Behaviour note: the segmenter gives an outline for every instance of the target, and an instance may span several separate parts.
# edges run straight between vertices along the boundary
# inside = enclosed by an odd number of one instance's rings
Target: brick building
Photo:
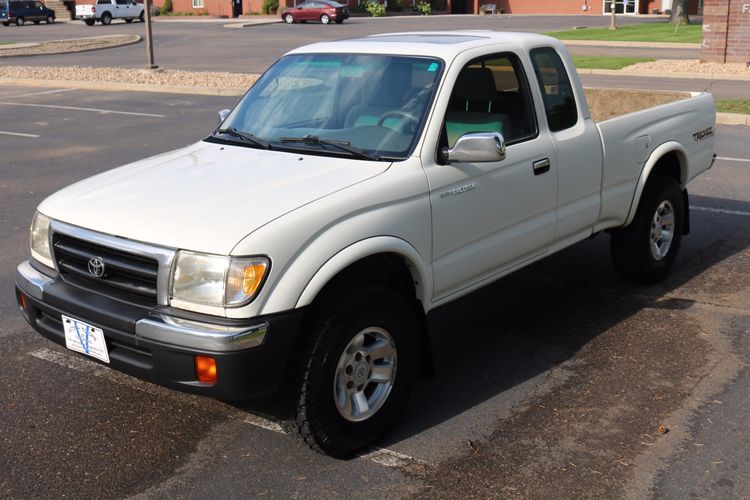
[[[750,64],[750,0],[705,0],[705,6],[703,30],[703,41],[701,55],[701,60],[705,62],[738,62]]]
[[[448,8],[452,13],[478,13],[479,6],[488,3],[496,5],[497,11],[512,14],[582,14],[599,15],[611,13],[611,0],[447,0]],[[616,0],[616,12],[635,15],[642,14],[663,13],[671,8],[672,0]],[[704,0],[690,0],[688,14],[701,14]]]

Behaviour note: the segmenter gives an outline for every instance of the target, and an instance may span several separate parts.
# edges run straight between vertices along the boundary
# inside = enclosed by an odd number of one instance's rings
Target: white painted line
[[[158,118],[164,118],[166,115],[134,112],[118,111],[94,108],[88,108],[56,105],[34,104],[26,103],[4,102],[0,102],[0,105],[44,108],[55,109],[81,111],[95,112],[102,114],[113,114],[134,116],[138,116]]]
[[[361,455],[360,458],[368,459],[380,465],[387,467],[401,467],[411,463],[419,463],[427,465],[430,464],[428,462],[411,456],[387,449],[374,447],[369,451]]]
[[[36,358],[56,364],[76,371],[92,373],[96,376],[104,376],[108,369],[86,359],[64,354],[44,348],[41,348],[27,353]]]
[[[127,375],[123,374],[74,354],[61,353],[44,348],[29,352],[28,354],[38,359],[50,362],[66,368],[100,377],[121,385],[150,394],[163,397],[163,393],[156,387],[141,383]]]
[[[0,135],[5,135],[23,137],[32,138],[36,138],[40,137],[39,135],[31,134],[19,133],[3,131],[0,131]]]
[[[728,161],[733,162],[737,162],[750,163],[750,159],[741,158],[725,157],[717,157],[717,160]]]
[[[281,434],[286,434],[283,429],[279,424],[258,416],[248,413],[235,413],[233,417],[245,423],[267,430]]]
[[[20,97],[24,97],[41,95],[66,92],[74,90],[79,90],[76,88],[66,88],[62,89],[58,89],[46,91],[35,92],[27,93],[28,92],[20,93],[14,93],[0,94],[0,97],[4,98],[13,97],[13,98]]]
[[[707,212],[724,214],[746,216],[750,216],[750,212],[746,211],[731,210],[725,209],[716,208],[699,206],[695,206],[691,205],[690,208],[692,210],[702,211]]]

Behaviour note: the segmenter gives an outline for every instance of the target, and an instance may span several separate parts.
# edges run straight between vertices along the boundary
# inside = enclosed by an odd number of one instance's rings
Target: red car
[[[349,10],[346,6],[334,1],[328,0],[317,0],[305,2],[295,7],[287,7],[281,14],[281,19],[287,23],[313,21],[318,20],[324,24],[329,24],[332,20],[339,24],[349,17]]]

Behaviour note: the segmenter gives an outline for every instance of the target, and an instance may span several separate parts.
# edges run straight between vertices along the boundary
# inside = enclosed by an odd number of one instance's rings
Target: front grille
[[[105,295],[145,305],[155,305],[157,298],[158,263],[155,259],[92,243],[60,233],[53,233],[54,256],[60,273],[64,280]],[[100,277],[94,276],[89,269],[90,259],[100,259],[104,264],[104,274]]]

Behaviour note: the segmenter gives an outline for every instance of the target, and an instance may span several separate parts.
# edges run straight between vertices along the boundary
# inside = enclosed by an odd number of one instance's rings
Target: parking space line
[[[5,102],[0,102],[0,105],[43,108],[54,109],[81,111],[94,112],[102,114],[112,114],[158,118],[164,118],[166,115],[145,113],[108,110],[104,109],[67,106],[54,105],[25,103]]]
[[[75,371],[87,373],[148,393],[156,395],[158,390],[145,385],[126,382],[131,378],[125,375],[121,378],[119,373],[99,364],[76,355],[62,353],[45,348],[40,348],[26,353],[31,356]],[[385,467],[400,467],[412,463],[429,464],[428,462],[408,455],[384,448],[372,447],[358,456]],[[247,424],[282,435],[286,434],[280,424],[256,415],[236,409],[231,409],[228,413],[229,417]]]
[[[33,138],[37,138],[41,136],[34,134],[19,133],[4,131],[0,131],[0,135],[5,135],[21,137]]]
[[[746,211],[732,210],[716,208],[699,206],[695,206],[691,205],[690,208],[692,210],[702,211],[707,212],[725,214],[731,215],[750,216],[750,212]]]
[[[750,163],[750,159],[741,158],[725,157],[718,157],[715,159],[724,161],[737,162]]]
[[[49,94],[66,92],[75,90],[79,90],[76,88],[66,88],[62,89],[58,89],[45,91],[35,92],[24,92],[20,93],[16,92],[12,92],[5,94],[0,94],[0,97],[4,98],[13,97],[13,98],[20,97],[25,97],[41,95]]]

